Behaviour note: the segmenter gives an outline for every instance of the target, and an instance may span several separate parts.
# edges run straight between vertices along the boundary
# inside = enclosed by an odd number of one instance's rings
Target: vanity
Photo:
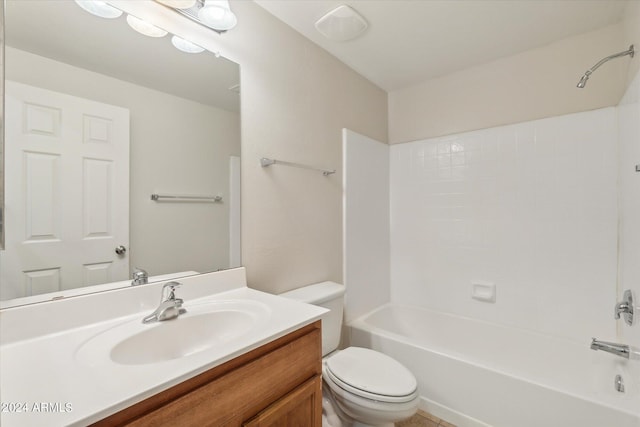
[[[90,15],[75,2],[9,1],[0,3],[0,44],[5,60],[0,68],[5,109],[0,144],[6,167],[0,174],[2,221],[0,239],[0,426],[18,426],[155,425],[207,426],[321,425],[321,354],[320,317],[326,310],[248,288],[240,257],[240,66],[211,53],[218,36],[155,2],[115,1],[123,15],[110,19]],[[174,295],[185,312],[170,320],[154,321],[166,280],[180,281]],[[129,27],[127,14],[150,18],[173,33],[164,38],[145,38]],[[211,51],[188,55],[171,44],[174,36],[194,36]],[[144,268],[155,283],[131,286],[131,272]],[[70,146],[87,148],[89,152],[63,151]]]
[[[316,322],[210,370],[102,420],[93,425],[98,426],[129,425],[136,426],[161,425],[168,420],[180,420],[180,425],[209,426],[234,425],[241,426],[294,425],[321,426],[321,384],[319,356],[319,341],[320,325]]]
[[[180,425],[211,426],[321,425],[321,356],[320,319],[324,309],[247,288],[244,267],[180,279],[182,286],[174,291],[184,302],[185,313],[172,320],[143,324],[142,319],[157,307],[163,283],[116,290],[0,311],[0,360],[2,399],[1,424],[9,426],[86,425],[106,426],[123,425],[143,426],[173,424],[179,419]]]

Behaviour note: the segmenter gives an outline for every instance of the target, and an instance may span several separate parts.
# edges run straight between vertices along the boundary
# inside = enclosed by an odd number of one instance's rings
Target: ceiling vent
[[[346,41],[354,39],[361,35],[368,28],[368,24],[364,18],[356,11],[352,8],[346,5],[342,5],[329,12],[319,19],[315,24],[316,29],[324,36],[330,40],[335,41]]]

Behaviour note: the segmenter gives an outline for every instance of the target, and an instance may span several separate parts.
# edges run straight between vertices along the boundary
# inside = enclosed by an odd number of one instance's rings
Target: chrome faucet
[[[136,267],[132,275],[133,280],[132,281],[131,285],[133,286],[137,285],[146,284],[148,283],[148,273],[144,270]]]
[[[175,297],[175,289],[183,285],[178,282],[173,281],[165,284],[162,289],[161,303],[155,311],[149,315],[143,318],[142,323],[149,323],[173,319],[186,312],[186,309],[182,308],[183,300]]]
[[[620,319],[621,315],[623,315],[625,321],[629,326],[633,325],[634,313],[634,309],[633,296],[631,290],[626,290],[623,295],[623,301],[615,304],[614,311],[614,319]]]
[[[600,350],[611,353],[624,358],[629,359],[630,355],[630,349],[628,345],[613,343],[609,342],[599,341],[595,338],[592,338],[592,340],[590,348],[593,350]]]

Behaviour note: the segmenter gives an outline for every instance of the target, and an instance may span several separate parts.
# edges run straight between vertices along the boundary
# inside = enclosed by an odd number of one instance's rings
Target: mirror
[[[4,166],[4,19],[5,13],[4,6],[4,2],[0,2],[0,251],[4,249]]]
[[[210,52],[195,54],[179,51],[171,44],[171,34],[156,39],[135,32],[126,22],[126,14],[112,20],[92,16],[71,1],[7,0],[5,18],[5,189],[5,250],[0,251],[0,298],[4,307],[129,285],[134,268],[144,269],[152,281],[240,266],[239,196],[240,162],[239,66]]]

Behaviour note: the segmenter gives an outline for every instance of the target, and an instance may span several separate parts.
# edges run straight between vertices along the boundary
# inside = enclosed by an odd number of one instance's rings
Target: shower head
[[[604,58],[601,60],[588,70],[584,74],[577,85],[578,88],[585,88],[587,81],[592,73],[599,67],[606,62],[612,59],[628,55],[632,58],[634,57],[634,45],[631,45],[628,50],[614,54]]]
[[[578,84],[577,85],[578,88],[584,88],[589,78],[590,73],[588,72],[581,77],[581,78]]]

